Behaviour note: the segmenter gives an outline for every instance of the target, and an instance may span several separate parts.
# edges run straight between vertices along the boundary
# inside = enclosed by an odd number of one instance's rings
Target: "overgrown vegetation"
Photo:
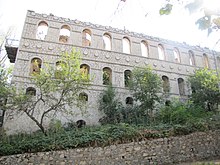
[[[213,111],[218,109],[218,106],[220,102],[220,97],[219,80],[220,80],[218,76],[214,71],[206,69],[199,69],[201,70],[196,70],[194,74],[189,77],[188,80],[191,85],[192,93],[190,97],[190,101],[191,99],[196,105],[200,105],[201,106],[205,109],[209,111]]]
[[[77,128],[76,124],[72,122],[63,126],[59,120],[53,120],[47,133],[48,136],[44,136],[43,132],[36,132],[32,134],[22,134],[10,136],[6,136],[3,132],[0,141],[0,156],[28,152],[33,152],[66,149],[79,147],[98,146],[104,146],[108,145],[148,139],[166,137],[180,135],[185,135],[193,132],[220,129],[220,115],[217,108],[219,100],[209,100],[210,96],[219,96],[218,81],[215,76],[216,75],[208,70],[201,69],[196,71],[189,79],[194,91],[188,101],[182,102],[176,98],[171,99],[169,104],[164,104],[161,95],[161,81],[157,75],[150,68],[136,68],[133,73],[129,88],[133,95],[135,101],[131,104],[125,104],[120,101],[120,96],[117,92],[117,89],[109,85],[100,96],[99,109],[104,114],[100,121],[101,126],[97,126]],[[205,103],[213,101],[217,101],[212,103],[216,108],[209,110]],[[204,101],[202,102],[197,102],[199,96]],[[204,92],[206,89],[209,94],[208,98]],[[199,92],[199,95],[194,94]]]
[[[153,111],[156,110],[157,107],[156,107],[162,100],[162,99],[159,94],[159,93],[161,90],[161,81],[159,76],[155,73],[153,71],[151,68],[135,68],[133,71],[132,80],[129,87],[133,95],[134,99],[138,104],[139,110],[142,116],[144,116],[149,119],[152,119],[153,117]]]
[[[47,131],[45,128],[44,122],[46,118],[51,117],[55,118],[58,113],[62,114],[75,115],[67,106],[71,107],[72,106],[78,107],[81,111],[82,105],[80,104],[82,99],[79,98],[79,93],[87,89],[90,81],[88,75],[86,75],[80,70],[81,58],[81,54],[75,50],[73,48],[71,52],[66,52],[62,54],[59,60],[59,67],[55,68],[52,66],[45,64],[45,68],[40,68],[37,60],[33,62],[34,67],[38,67],[36,72],[32,72],[32,77],[30,80],[33,86],[30,91],[24,89],[20,91],[12,92],[15,97],[10,99],[10,105],[13,105],[16,110],[15,114],[24,114],[35,123],[44,134],[47,135]],[[7,112],[10,114],[11,111]]]

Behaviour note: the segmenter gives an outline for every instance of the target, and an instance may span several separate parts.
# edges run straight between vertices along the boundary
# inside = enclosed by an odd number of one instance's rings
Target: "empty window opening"
[[[79,100],[85,102],[89,101],[88,100],[88,95],[84,92],[82,93],[80,93],[79,96]]]
[[[33,58],[31,61],[31,74],[40,74],[40,72],[42,64],[42,60],[38,58]]]
[[[130,44],[130,40],[126,37],[124,37],[123,40],[123,53],[125,53],[130,54],[131,52]]]
[[[32,87],[28,87],[26,90],[26,95],[36,96],[36,89]]]
[[[180,96],[186,95],[185,94],[185,89],[184,80],[182,78],[178,78],[178,84],[179,92]]]
[[[87,29],[85,29],[84,31],[83,29],[82,36],[82,46],[91,46],[91,31]]]
[[[86,122],[83,120],[80,120],[76,121],[77,128],[81,128],[85,126],[86,126]]]
[[[194,86],[191,86],[191,91],[192,93],[196,93],[196,90]]]
[[[109,34],[105,33],[103,36],[104,48],[106,50],[111,50],[112,49],[111,40],[111,36]]]
[[[59,39],[60,42],[64,43],[68,42],[68,40],[70,36],[70,27],[67,25],[63,25],[60,30],[60,34]]]
[[[159,59],[161,60],[165,60],[165,54],[163,46],[160,44],[158,46],[158,51]]]
[[[132,76],[132,72],[129,70],[125,70],[124,73],[124,81],[125,87],[129,87],[129,86],[131,82]]]
[[[204,67],[207,68],[209,68],[209,61],[208,57],[204,52],[203,57]]]
[[[48,29],[48,25],[45,21],[41,21],[38,25],[36,36],[36,39],[44,40],[47,34]]]
[[[106,67],[104,68],[103,69],[103,85],[108,85],[112,84],[112,72],[110,68]]]
[[[191,50],[187,53],[189,53],[189,61],[190,65],[196,66],[195,65],[195,58],[194,54]]]
[[[86,64],[81,64],[80,67],[80,71],[82,75],[82,77],[87,79],[89,75],[90,69],[90,67]]]
[[[175,47],[173,51],[174,55],[174,60],[176,63],[180,63],[181,62],[180,59],[180,54],[178,49],[176,48]]]
[[[127,97],[126,100],[126,105],[133,105],[133,101],[134,102],[132,97]]]
[[[165,103],[166,106],[170,106],[171,105],[171,101],[170,100],[166,100]]]
[[[65,62],[61,61],[57,61],[56,64],[55,78],[59,79],[63,78],[64,74],[63,73],[63,69],[66,64]]]
[[[141,53],[143,57],[148,57],[149,55],[149,50],[148,45],[146,41],[141,41]]]
[[[169,78],[166,76],[162,76],[163,83],[162,84],[163,88],[163,92],[167,93],[170,92],[170,85]]]

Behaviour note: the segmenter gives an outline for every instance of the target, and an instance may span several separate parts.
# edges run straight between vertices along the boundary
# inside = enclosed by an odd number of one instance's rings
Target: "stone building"
[[[172,97],[176,96],[180,98],[185,99],[190,92],[187,86],[186,80],[188,75],[193,73],[195,69],[204,67],[216,70],[220,65],[219,53],[213,51],[199,46],[190,46],[185,43],[180,43],[129,31],[90,23],[77,20],[72,20],[68,18],[57,17],[52,14],[40,14],[33,11],[28,11],[18,49],[6,46],[10,60],[15,63],[12,82],[19,87],[26,88],[27,91],[38,91],[29,82],[31,72],[39,72],[39,68],[44,68],[44,64],[48,63],[56,67],[58,60],[60,54],[65,51],[69,51],[74,47],[81,51],[83,58],[81,67],[85,69],[89,74],[93,75],[91,90],[85,92],[88,103],[88,115],[75,117],[74,121],[83,120],[88,124],[97,124],[101,115],[97,108],[97,103],[100,93],[106,86],[109,82],[103,81],[103,73],[108,74],[109,80],[117,90],[120,95],[121,101],[125,104],[131,103],[132,97],[127,88],[126,79],[131,75],[133,67],[151,66],[154,70],[161,78],[165,86],[170,86],[169,92]],[[20,117],[16,117],[5,123],[5,127],[15,130],[23,130],[27,131],[32,130],[32,126],[26,118]],[[16,124],[16,121],[19,121],[21,125]],[[33,65],[35,61],[39,65]]]

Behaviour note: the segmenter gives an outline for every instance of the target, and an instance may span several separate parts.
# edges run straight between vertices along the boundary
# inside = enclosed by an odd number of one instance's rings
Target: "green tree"
[[[137,103],[140,103],[140,106],[139,106],[143,114],[143,115],[151,117],[153,116],[153,110],[155,110],[157,103],[161,102],[162,100],[161,96],[159,94],[161,91],[161,80],[159,76],[155,73],[154,73],[152,69],[148,67],[144,68],[135,68],[133,71],[132,80],[129,87],[133,94],[135,101],[137,101]]]
[[[192,93],[190,97],[190,98],[194,103],[202,106],[208,110],[215,110],[220,102],[219,82],[219,78],[215,71],[210,70],[206,69],[198,69],[200,70],[196,70],[194,74],[189,77],[188,80],[191,85]]]
[[[0,103],[1,107],[5,107],[6,101],[8,98],[9,100],[10,96],[11,98],[14,91],[14,87],[13,89],[10,85],[9,80],[11,76],[12,69],[11,68],[7,68],[0,66]]]
[[[104,112],[104,116],[100,119],[100,122],[103,124],[112,124],[119,123],[121,119],[121,111],[123,107],[122,108],[122,104],[117,97],[117,92],[116,94],[115,88],[114,88],[110,85],[108,85],[106,90],[103,91],[100,96],[99,105],[99,110],[103,112]]]
[[[88,75],[86,78],[80,71],[81,58],[81,54],[73,49],[70,53],[66,52],[62,54],[60,60],[62,62],[59,66],[59,73],[60,75],[57,79],[55,76],[56,70],[57,69],[49,65],[46,65],[45,69],[41,69],[40,73],[36,73],[32,75],[31,81],[35,87],[37,91],[26,91],[26,93],[20,93],[15,96],[13,100],[13,104],[16,105],[16,109],[18,110],[18,113],[25,113],[30,119],[36,123],[36,124],[45,135],[48,135],[44,125],[44,120],[51,115],[55,115],[58,113],[63,113],[70,114],[74,115],[74,112],[66,107],[76,106],[81,107],[80,102],[79,93],[87,88],[90,83]]]

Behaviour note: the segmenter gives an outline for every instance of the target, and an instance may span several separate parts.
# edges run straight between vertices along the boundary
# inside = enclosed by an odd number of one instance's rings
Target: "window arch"
[[[134,102],[132,97],[127,97],[125,101],[126,101],[126,105],[133,105],[133,101]]]
[[[42,60],[38,58],[33,58],[31,61],[31,70],[30,74],[40,74],[40,70],[42,66]]]
[[[170,92],[170,85],[169,78],[166,76],[162,76],[163,83],[162,84],[163,88],[163,92],[167,93]]]
[[[90,71],[90,67],[86,64],[81,64],[80,67],[80,71],[82,75],[83,76],[81,77],[88,78]]]
[[[178,82],[179,94],[181,96],[185,95],[185,84],[183,79],[182,78],[178,78]]]
[[[141,53],[143,57],[148,57],[149,55],[149,50],[148,45],[146,41],[141,41]]]
[[[209,68],[209,61],[208,57],[204,52],[203,57],[204,67],[207,68]]]
[[[88,95],[84,92],[83,92],[79,94],[79,100],[84,102],[88,102]]]
[[[82,46],[91,46],[91,31],[88,29],[84,29],[82,33]]]
[[[191,51],[188,51],[189,55],[189,61],[190,65],[196,66],[194,65],[196,65],[195,60],[195,56],[193,52],[194,51],[189,50]]]
[[[55,78],[59,79],[64,78],[62,71],[63,69],[63,65],[66,65],[66,63],[62,61],[57,61],[56,64],[55,77]]]
[[[126,37],[124,37],[123,40],[123,53],[131,54],[129,53],[131,53],[131,49],[130,40]]]
[[[106,67],[104,68],[103,69],[103,85],[108,85],[112,84],[112,70],[110,68]]]
[[[112,48],[112,41],[111,36],[107,33],[106,32],[103,36],[104,49],[107,50],[111,50]]]
[[[70,27],[67,25],[63,25],[60,30],[59,41],[60,42],[64,43],[68,42],[68,40],[70,36]]]
[[[158,46],[158,51],[159,59],[161,60],[165,60],[165,53],[164,48],[160,43]]]
[[[44,40],[47,34],[48,30],[48,25],[45,21],[41,21],[38,25],[36,35],[36,39]]]
[[[180,63],[181,61],[180,57],[180,53],[178,49],[176,48],[175,47],[173,51],[174,55],[174,60],[176,63]]]
[[[125,70],[124,73],[124,81],[125,87],[129,87],[130,82],[132,77],[132,72],[129,70]]]
[[[83,120],[80,120],[76,121],[77,128],[81,128],[85,126],[86,126],[86,122]]]
[[[36,89],[32,87],[28,87],[26,90],[26,95],[36,96]]]

